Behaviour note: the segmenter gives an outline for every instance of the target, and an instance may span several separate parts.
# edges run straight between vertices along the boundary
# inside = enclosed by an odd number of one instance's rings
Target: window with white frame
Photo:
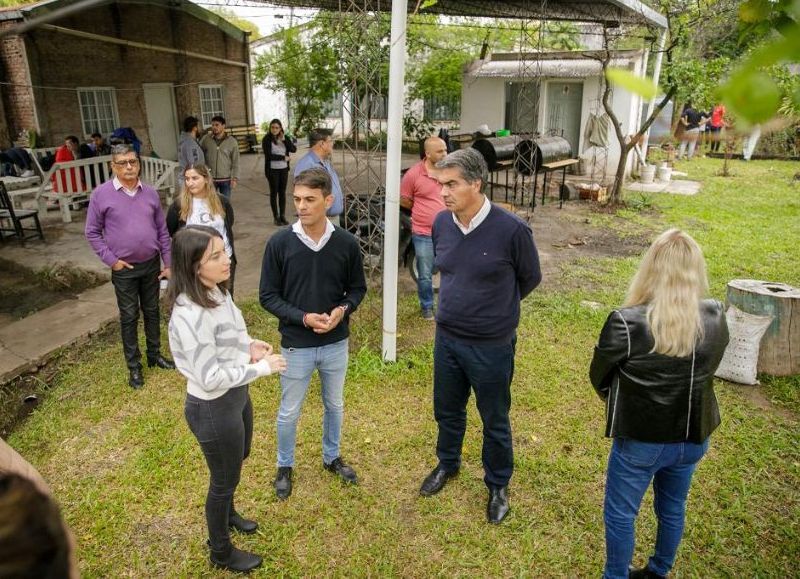
[[[78,95],[82,121],[83,133],[88,136],[96,132],[106,135],[114,131],[119,125],[119,120],[114,88],[106,87],[78,88]]]
[[[200,100],[202,121],[203,127],[207,127],[211,125],[211,119],[215,116],[224,116],[223,85],[200,85]]]

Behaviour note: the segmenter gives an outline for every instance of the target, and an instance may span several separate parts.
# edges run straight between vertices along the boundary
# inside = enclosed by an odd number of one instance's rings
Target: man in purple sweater
[[[434,220],[432,235],[435,264],[441,275],[434,354],[434,412],[438,427],[437,454],[439,463],[423,482],[419,492],[424,497],[438,493],[460,468],[462,444],[466,429],[466,406],[472,389],[483,425],[482,461],[489,494],[486,513],[489,523],[499,524],[509,511],[507,487],[513,471],[512,431],[509,416],[517,327],[520,316],[520,302],[542,281],[539,260],[530,227],[517,216],[491,203],[483,193],[488,177],[487,164],[476,149],[463,149],[450,154],[436,165],[446,208]]]
[[[143,387],[141,355],[138,345],[138,322],[140,305],[143,313],[148,366],[174,370],[174,363],[160,354],[159,295],[159,279],[170,276],[171,242],[157,190],[139,181],[140,162],[137,155],[131,146],[123,144],[112,147],[112,169],[114,178],[97,187],[91,195],[84,235],[98,256],[110,269],[119,309],[124,354],[130,374],[129,385],[135,389]]]

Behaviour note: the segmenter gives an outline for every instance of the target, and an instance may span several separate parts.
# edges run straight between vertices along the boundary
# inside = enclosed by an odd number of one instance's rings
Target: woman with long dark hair
[[[672,568],[683,533],[686,501],[695,467],[708,449],[710,435],[720,423],[720,415],[713,389],[714,375],[728,342],[728,333],[723,303],[704,298],[708,290],[705,262],[700,247],[687,233],[671,228],[659,236],[648,250],[631,284],[623,307],[610,314],[601,332],[590,368],[590,379],[596,391],[606,403],[606,436],[613,438],[608,464],[604,509],[606,548],[605,578],[663,578]],[[654,492],[654,504],[658,525],[655,549],[646,567],[628,573],[634,550],[634,525],[643,496],[652,481]]]
[[[233,229],[234,221],[234,212],[229,200],[218,193],[214,185],[213,178],[207,166],[203,164],[191,164],[183,169],[183,185],[181,191],[167,211],[166,218],[167,228],[171,237],[179,230],[188,225],[202,225],[211,226],[219,232],[223,240],[226,254],[230,260],[230,276],[228,280],[228,291],[233,297],[234,289],[234,281],[237,261],[235,253]]]
[[[177,368],[187,379],[187,395],[185,403],[185,417],[203,452],[210,471],[210,481],[205,506],[211,562],[218,567],[240,572],[250,571],[262,563],[261,557],[238,549],[231,544],[229,529],[249,534],[257,530],[258,524],[239,515],[234,506],[234,494],[239,482],[243,461],[249,455],[253,432],[253,409],[247,385],[257,378],[285,370],[286,364],[282,355],[274,354],[272,346],[249,336],[243,317],[225,287],[230,274],[230,263],[221,234],[214,227],[190,225],[175,234],[172,249],[172,275],[167,300],[172,312],[169,327],[169,340]]]
[[[275,225],[289,225],[285,218],[286,198],[286,192],[289,170],[290,154],[296,152],[296,147],[293,141],[286,136],[281,122],[278,118],[271,120],[269,131],[262,141],[262,148],[265,158],[265,173],[270,189],[270,203]]]

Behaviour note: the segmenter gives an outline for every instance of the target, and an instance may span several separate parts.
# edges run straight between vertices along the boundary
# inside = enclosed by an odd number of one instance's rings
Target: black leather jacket
[[[596,391],[606,402],[606,437],[630,438],[645,442],[663,443],[687,441],[701,444],[721,422],[713,386],[714,374],[721,360],[729,338],[723,304],[714,300],[704,300],[701,304],[701,314],[705,330],[704,339],[697,345],[693,354],[686,357],[673,357],[651,352],[654,342],[646,317],[646,306],[636,306],[613,311],[609,316],[601,332],[590,368],[590,379]]]

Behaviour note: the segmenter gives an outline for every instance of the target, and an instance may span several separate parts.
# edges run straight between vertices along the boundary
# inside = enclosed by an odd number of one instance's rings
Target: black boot
[[[646,566],[640,569],[636,569],[630,568],[628,577],[631,579],[665,579],[665,576],[657,574],[649,569],[650,568]]]
[[[258,524],[254,521],[242,517],[235,509],[233,501],[231,501],[231,505],[229,513],[229,528],[244,534],[254,534],[258,528]]]
[[[210,560],[213,566],[237,572],[247,573],[260,566],[263,560],[260,556],[238,549],[228,542],[227,546],[219,550],[212,549],[209,543],[210,555]]]

